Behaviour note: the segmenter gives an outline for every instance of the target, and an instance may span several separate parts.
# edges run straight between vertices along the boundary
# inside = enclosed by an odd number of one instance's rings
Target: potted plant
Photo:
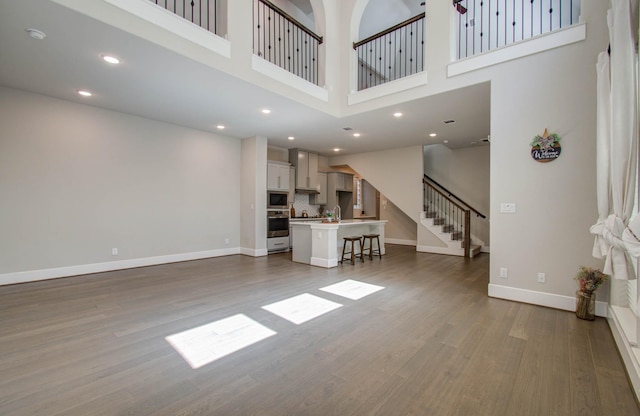
[[[581,319],[590,320],[595,320],[595,303],[596,297],[595,292],[604,282],[608,280],[609,276],[597,269],[581,266],[575,277],[580,287],[576,293],[576,316]]]

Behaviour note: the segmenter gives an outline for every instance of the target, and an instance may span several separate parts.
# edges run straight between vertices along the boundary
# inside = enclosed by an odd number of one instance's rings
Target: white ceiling
[[[489,106],[490,88],[487,83],[355,115],[339,118],[317,110],[239,79],[47,0],[0,1],[0,85],[171,123],[236,138],[266,136],[272,146],[305,148],[329,155],[333,148],[341,148],[341,154],[357,153],[422,144],[441,143],[446,139],[450,148],[468,147],[489,135]],[[115,54],[124,61],[115,68],[100,61],[101,53]],[[47,34],[44,40],[33,40],[26,32],[26,28],[38,28]],[[94,92],[94,97],[82,98],[75,92],[83,87]],[[266,117],[257,110],[264,107],[272,108],[272,113]],[[405,114],[397,120],[391,114],[398,110]],[[456,124],[444,125],[443,120],[456,119]],[[350,135],[354,130],[363,134],[357,139]],[[438,132],[437,138],[429,138],[428,132]],[[214,127],[223,123],[227,128],[221,131]],[[343,131],[343,127],[352,127],[352,132]],[[295,141],[288,141],[287,136],[295,136]]]

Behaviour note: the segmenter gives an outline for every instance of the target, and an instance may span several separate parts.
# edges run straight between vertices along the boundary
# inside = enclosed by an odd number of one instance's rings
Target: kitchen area
[[[293,224],[317,224],[334,225],[342,223],[346,224],[351,220],[363,221],[377,220],[379,211],[379,192],[347,167],[328,167],[328,157],[302,149],[290,149],[270,148],[268,153],[267,172],[267,246],[269,254],[289,251],[295,248]],[[339,240],[336,244],[341,251],[343,245]]]

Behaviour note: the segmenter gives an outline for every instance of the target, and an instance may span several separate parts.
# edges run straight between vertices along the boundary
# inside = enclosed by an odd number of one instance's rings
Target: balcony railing
[[[266,0],[255,0],[254,5],[254,54],[318,86],[318,70],[319,66],[318,53],[319,45],[323,43],[323,38],[310,30],[278,7]]]
[[[353,44],[353,48],[357,51],[358,61],[358,91],[421,72],[424,68],[424,32],[425,12],[388,29]]]
[[[217,9],[217,0],[193,0],[189,1],[183,0],[148,0],[164,8],[185,19],[215,34],[218,34]]]
[[[457,59],[461,59],[495,49],[562,28],[567,27],[578,22],[580,11],[580,0],[453,0],[457,16],[458,28]]]

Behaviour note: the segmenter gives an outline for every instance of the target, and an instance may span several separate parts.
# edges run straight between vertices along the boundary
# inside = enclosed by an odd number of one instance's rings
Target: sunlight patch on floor
[[[276,332],[251,319],[242,313],[198,327],[168,336],[165,338],[193,369],[196,369],[257,342],[276,334]]]
[[[384,287],[366,283],[349,279],[332,285],[321,288],[320,290],[353,300],[357,300],[383,289]]]
[[[300,324],[338,308],[344,306],[342,305],[307,293],[264,306],[262,308],[291,322],[296,324]]]

